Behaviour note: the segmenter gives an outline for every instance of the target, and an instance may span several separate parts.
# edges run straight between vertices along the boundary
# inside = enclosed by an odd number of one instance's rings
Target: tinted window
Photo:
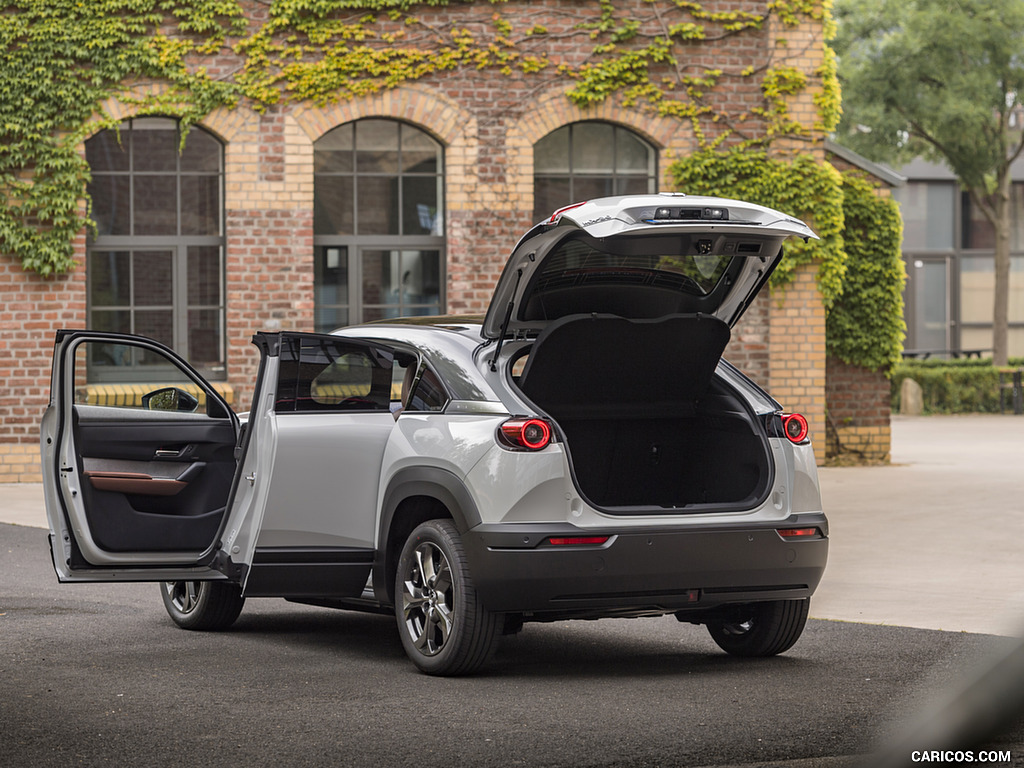
[[[389,352],[372,345],[346,340],[336,340],[312,337],[283,337],[282,342],[276,411],[281,412],[338,411],[389,411],[393,360]]]

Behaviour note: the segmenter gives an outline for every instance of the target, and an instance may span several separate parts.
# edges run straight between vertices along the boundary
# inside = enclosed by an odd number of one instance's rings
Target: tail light
[[[805,417],[799,414],[784,414],[782,418],[783,432],[790,441],[795,444],[799,444],[803,442],[807,439],[809,429],[807,421]]]
[[[521,450],[538,451],[544,448],[551,442],[552,432],[550,424],[545,420],[538,418],[513,418],[503,423],[500,428],[499,433],[502,442],[508,447]]]

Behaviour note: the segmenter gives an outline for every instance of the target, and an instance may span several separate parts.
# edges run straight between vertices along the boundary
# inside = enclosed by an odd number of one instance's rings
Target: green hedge
[[[891,399],[893,412],[898,414],[900,407],[900,393],[903,380],[910,377],[922,387],[924,412],[929,414],[946,413],[999,413],[999,370],[992,365],[991,359],[965,359],[960,360],[942,360],[904,361],[894,367],[891,378]],[[1010,359],[1011,368],[1024,367],[1024,358]],[[1012,407],[1009,390],[1004,397],[1008,407]]]

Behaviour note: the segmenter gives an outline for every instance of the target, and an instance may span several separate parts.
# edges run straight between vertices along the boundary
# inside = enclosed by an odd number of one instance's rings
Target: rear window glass
[[[626,241],[630,252],[616,252],[601,249],[601,244],[591,240],[573,239],[564,242],[546,258],[533,290],[541,292],[574,286],[599,285],[644,285],[677,290],[699,296],[710,294],[722,279],[733,257],[732,253],[725,252],[726,248],[735,248],[736,243],[723,237],[677,236],[671,237],[656,237]]]
[[[362,411],[388,410],[390,405],[393,358],[389,351],[368,344],[345,339],[334,340],[316,336],[304,338],[285,337],[282,342],[277,401],[275,407],[278,412],[333,411],[357,410]]]

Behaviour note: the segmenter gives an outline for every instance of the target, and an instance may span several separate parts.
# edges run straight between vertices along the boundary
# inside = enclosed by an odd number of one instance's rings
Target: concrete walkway
[[[812,602],[812,617],[933,629],[1019,635],[1024,626],[1024,417],[975,415],[971,416],[893,417],[893,465],[876,467],[820,468],[823,504],[830,521],[830,559],[824,578]],[[39,484],[0,485],[0,522],[45,528],[47,523]]]

